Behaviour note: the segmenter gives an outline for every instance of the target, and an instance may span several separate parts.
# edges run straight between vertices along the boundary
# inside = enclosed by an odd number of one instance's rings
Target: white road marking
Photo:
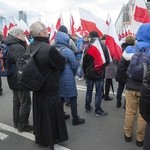
[[[21,136],[31,140],[34,141],[35,141],[35,136],[33,134],[26,132],[18,132],[18,130],[13,127],[7,125],[2,123],[0,123],[0,129],[2,130],[9,131],[10,132]],[[55,150],[71,150],[69,149],[64,147],[56,144],[54,147],[55,147]],[[6,135],[2,133],[2,135],[0,132],[0,139],[1,139],[3,135],[3,138],[8,138],[6,136],[8,135],[4,136]]]
[[[77,89],[82,91],[86,91],[86,87],[85,86],[77,85]],[[114,92],[108,92],[115,95],[118,94],[116,92],[112,93]],[[95,89],[93,89],[94,94],[95,93]],[[125,94],[122,94],[122,96],[125,96]]]
[[[0,140],[3,140],[7,138],[9,136],[5,134],[0,132]]]

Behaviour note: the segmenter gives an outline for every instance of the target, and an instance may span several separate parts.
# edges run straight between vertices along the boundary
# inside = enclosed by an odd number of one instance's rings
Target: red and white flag
[[[135,0],[135,4],[134,6],[133,13],[131,21],[131,32],[135,34],[137,33],[137,31],[139,28],[143,23],[147,23],[150,22],[150,20],[148,10],[147,8],[144,0]]]
[[[111,57],[116,60],[119,61],[122,55],[122,49],[117,35],[114,25],[112,21],[112,19],[110,19],[108,28],[108,32],[107,34],[105,43],[108,48],[110,52]]]
[[[60,13],[60,16],[57,21],[56,26],[57,32],[62,24],[63,25],[64,25],[62,15],[62,13]]]
[[[103,50],[102,49],[102,48],[98,39],[96,39],[94,43],[90,47],[87,52],[88,54],[94,58],[94,66],[95,70],[97,70],[101,68],[104,63],[106,63],[106,61]]]
[[[2,27],[3,36],[6,37],[7,37],[8,33],[8,28],[5,21],[4,20],[3,18],[2,20],[2,25],[3,29]]]
[[[12,27],[16,26],[16,23],[13,16],[12,16],[10,21],[8,29],[10,30]]]
[[[98,32],[99,36],[101,37],[102,35],[107,33],[108,26],[107,25],[105,21],[91,13],[91,12],[82,8],[79,8],[80,17],[83,30],[87,30],[89,32],[93,31],[93,30]]]
[[[51,30],[49,39],[49,43],[51,43],[51,41],[55,38],[56,32],[56,30],[54,26],[53,27],[53,23],[51,26]]]
[[[75,35],[74,20],[73,17],[70,11],[70,33],[71,35]]]

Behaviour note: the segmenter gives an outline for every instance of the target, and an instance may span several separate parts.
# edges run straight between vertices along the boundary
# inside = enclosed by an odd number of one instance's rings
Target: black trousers
[[[77,97],[75,96],[76,97],[72,97],[68,98],[70,99],[71,111],[71,113],[73,120],[77,120],[79,118],[77,112]],[[63,97],[61,97],[62,105],[62,107],[65,101],[65,98]],[[63,109],[64,111],[64,108]]]
[[[13,120],[14,124],[15,124],[22,128],[28,124],[28,121],[31,108],[31,99],[30,92],[28,91],[21,90],[23,91],[17,90],[13,90]]]
[[[109,95],[110,87],[112,87],[112,90],[114,93],[113,88],[113,84],[112,79],[106,79],[105,82],[105,97],[107,98]]]

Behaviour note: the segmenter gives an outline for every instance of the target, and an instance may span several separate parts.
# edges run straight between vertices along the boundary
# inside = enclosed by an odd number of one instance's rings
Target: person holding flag
[[[83,70],[85,77],[87,89],[86,92],[85,102],[85,106],[86,112],[90,112],[92,108],[91,105],[93,88],[95,83],[96,90],[95,99],[95,116],[104,116],[108,115],[108,113],[104,111],[101,107],[102,98],[103,94],[103,88],[105,73],[105,67],[110,63],[108,50],[106,46],[102,43],[99,37],[98,32],[94,31],[91,31],[89,34],[89,41],[90,41],[89,45],[85,51],[85,53],[83,59]]]

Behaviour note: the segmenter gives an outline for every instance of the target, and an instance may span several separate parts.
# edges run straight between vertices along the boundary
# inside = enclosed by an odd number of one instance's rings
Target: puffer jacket
[[[140,112],[142,116],[145,120],[146,121],[149,123],[150,123],[150,67],[149,67],[145,77],[143,81],[143,83],[141,92],[140,105],[139,103]]]
[[[10,35],[3,41],[2,41],[3,43],[8,45],[10,49],[10,53],[9,56],[10,54],[11,63],[13,63],[14,67],[14,71],[12,75],[11,73],[11,75],[7,77],[9,88],[12,90],[25,90],[25,89],[18,81],[17,76],[17,72],[16,63],[19,58],[25,53],[26,49],[26,44],[25,42],[14,37]]]
[[[76,74],[78,66],[79,65],[77,59],[76,61],[75,55],[71,49],[69,47],[69,36],[65,33],[58,31],[55,38],[55,44],[58,49],[59,50],[61,55],[65,57],[65,68],[63,72],[61,72],[60,79],[60,96],[63,97],[68,97],[68,98],[72,97],[77,96],[77,90],[76,86],[75,77],[74,77]]]
[[[141,25],[136,35],[137,42],[136,42],[135,46],[128,46],[124,51],[122,55],[122,57],[118,65],[117,70],[116,77],[116,81],[121,83],[126,82],[126,89],[131,90],[137,91],[141,91],[142,82],[140,81],[136,81],[128,77],[126,72],[127,72],[128,67],[131,59],[134,53],[139,51],[140,49],[144,48],[148,48],[150,49],[150,33],[149,35],[150,29],[150,24],[148,23],[144,23],[146,24]],[[150,50],[149,50],[147,54],[150,55]]]

